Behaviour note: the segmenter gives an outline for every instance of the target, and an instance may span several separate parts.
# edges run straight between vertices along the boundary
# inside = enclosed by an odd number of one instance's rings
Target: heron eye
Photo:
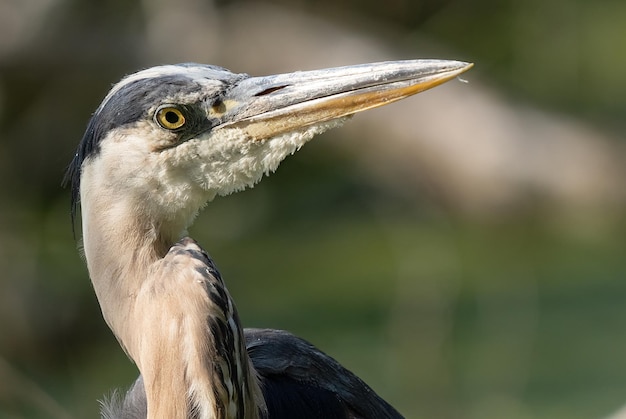
[[[169,130],[176,130],[181,128],[185,125],[186,121],[185,117],[181,110],[175,107],[171,106],[164,106],[158,110],[155,116],[156,122],[162,127]]]

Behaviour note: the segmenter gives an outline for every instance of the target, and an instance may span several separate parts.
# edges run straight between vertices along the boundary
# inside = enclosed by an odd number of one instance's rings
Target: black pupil
[[[172,111],[167,111],[165,114],[165,118],[167,122],[171,124],[175,124],[179,122],[180,118],[178,114],[176,112]]]

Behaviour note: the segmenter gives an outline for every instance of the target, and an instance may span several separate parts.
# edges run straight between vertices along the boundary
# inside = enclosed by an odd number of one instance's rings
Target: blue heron
[[[282,330],[242,329],[234,303],[210,256],[185,232],[203,206],[219,195],[226,195],[254,185],[315,135],[337,126],[353,114],[405,98],[454,78],[472,66],[465,62],[437,60],[412,60],[378,63],[259,77],[234,73],[220,67],[196,64],[167,65],[150,68],[125,77],[112,88],[92,117],[67,173],[72,192],[74,218],[80,201],[84,255],[104,319],[129,357],[136,363],[141,375],[128,392],[103,406],[104,418],[199,418],[400,418],[400,414],[354,374],[306,341]]]

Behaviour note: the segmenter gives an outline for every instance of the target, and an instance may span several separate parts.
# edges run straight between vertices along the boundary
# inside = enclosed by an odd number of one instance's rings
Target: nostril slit
[[[220,114],[225,112],[226,111],[226,107],[223,101],[219,100],[217,100],[212,104],[211,108],[214,113],[218,113]]]
[[[271,87],[260,92],[254,95],[255,97],[267,95],[279,90],[289,86],[287,85],[281,85],[283,86],[279,86]]]

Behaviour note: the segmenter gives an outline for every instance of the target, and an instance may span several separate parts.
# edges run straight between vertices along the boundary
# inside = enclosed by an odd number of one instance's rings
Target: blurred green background
[[[343,128],[318,137],[252,190],[215,201],[202,213],[190,232],[213,255],[236,301],[245,326],[285,328],[309,340],[353,370],[409,418],[617,418],[626,400],[626,227],[624,181],[626,154],[626,3],[614,0],[495,1],[485,0],[300,1],[246,2],[223,0],[145,1],[0,0],[0,418],[97,418],[98,400],[115,388],[129,386],[137,373],[103,322],[69,221],[69,192],[59,185],[90,115],[114,81],[137,69],[166,62],[195,61],[224,65],[235,71],[263,74],[387,59],[434,57],[473,61],[477,67],[462,77],[470,83],[453,82],[403,102],[355,117]]]

